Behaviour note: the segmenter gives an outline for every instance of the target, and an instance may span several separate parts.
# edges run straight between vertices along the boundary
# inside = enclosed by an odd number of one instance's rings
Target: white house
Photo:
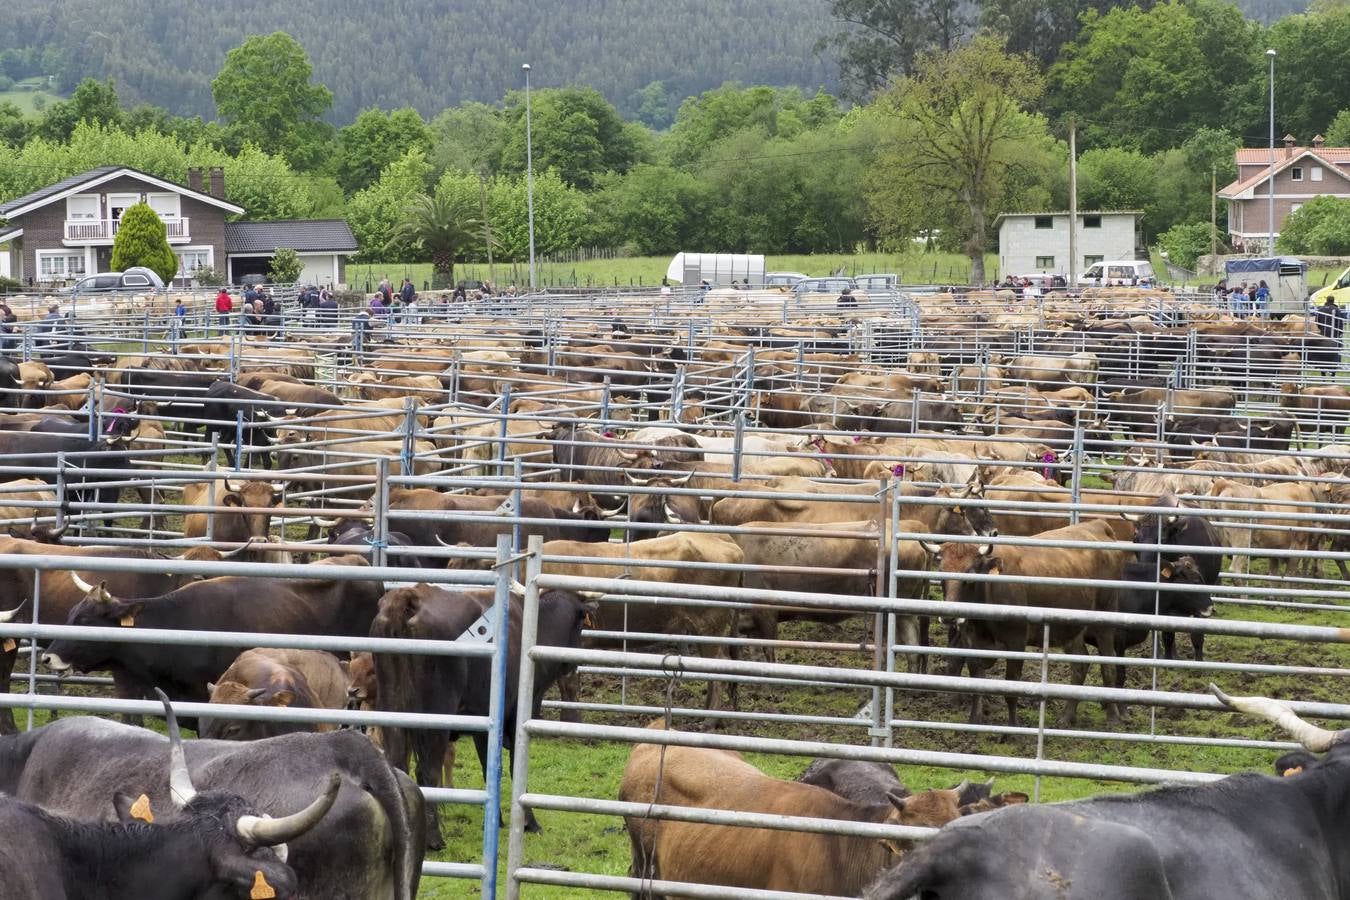
[[[999,233],[999,277],[1040,273],[1069,275],[1069,212],[1045,212],[1041,213],[1013,213],[1000,216],[995,223]],[[1078,212],[1076,273],[1102,260],[1130,260],[1136,258],[1137,232],[1141,211]]]

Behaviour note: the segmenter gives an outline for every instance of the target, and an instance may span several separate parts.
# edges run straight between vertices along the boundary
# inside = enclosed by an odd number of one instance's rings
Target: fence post
[[[732,481],[737,484],[741,478],[745,420],[745,412],[742,410],[737,412],[735,423],[732,468]]]
[[[1080,414],[1076,412],[1072,447],[1071,490],[1071,524],[1079,524],[1080,514],[1078,507],[1081,501],[1083,465],[1083,458],[1085,451],[1084,429],[1081,420]]]
[[[505,477],[505,463],[507,456],[507,440],[509,432],[509,408],[511,401],[511,386],[509,382],[503,385],[501,399],[499,437],[496,458],[498,463],[497,472],[498,477]]]
[[[539,591],[537,581],[541,571],[542,536],[532,535],[529,539],[520,642],[515,741],[513,746],[512,799],[509,827],[507,867],[507,900],[519,900],[520,890],[515,874],[523,859],[525,809],[521,799],[528,787],[530,739],[528,724],[533,711],[535,666],[531,653],[536,643],[538,620]]]
[[[875,597],[883,598],[887,595],[889,579],[883,577],[890,557],[890,546],[887,537],[890,508],[889,495],[894,485],[888,479],[878,493],[879,508],[877,512],[878,540],[874,586]],[[887,696],[879,685],[872,688],[870,740],[872,746],[883,746],[889,743],[889,719],[886,719]],[[889,671],[891,648],[887,635],[887,615],[880,609],[873,615],[874,671]]]
[[[403,474],[407,476],[413,473],[413,459],[415,455],[415,443],[418,424],[417,417],[417,408],[413,397],[408,395],[405,399],[405,412],[404,435],[402,451],[403,467]]]
[[[372,548],[371,565],[381,567],[387,564],[387,545],[389,530],[388,517],[389,505],[388,507],[389,496],[388,481],[390,470],[389,457],[380,457],[377,461],[375,492],[372,505],[373,509],[372,534],[369,540]]]
[[[235,455],[234,468],[236,472],[240,471],[243,467],[244,425],[244,414],[242,409],[237,409],[236,414],[235,445]]]
[[[28,693],[31,698],[37,695],[36,687],[37,640],[34,636],[29,639]],[[34,569],[33,573],[32,612],[30,621],[33,626],[38,626],[40,618],[41,592],[41,570]],[[26,730],[31,732],[34,722],[34,707],[30,705],[27,710],[26,725]]]
[[[1050,627],[1047,623],[1043,626],[1042,643],[1042,653],[1040,661],[1040,682],[1043,690],[1039,702],[1036,754],[1035,758],[1038,762],[1043,758],[1044,748],[1046,710],[1047,702],[1044,689],[1048,684],[1048,660]],[[1038,773],[1035,777],[1033,788],[1033,803],[1040,803],[1042,776]]]
[[[492,657],[485,780],[486,798],[483,823],[483,867],[482,896],[495,899],[497,888],[497,863],[499,854],[502,746],[506,704],[505,691],[509,653],[509,611],[512,560],[506,534],[498,534],[496,548],[493,640],[495,651]]]

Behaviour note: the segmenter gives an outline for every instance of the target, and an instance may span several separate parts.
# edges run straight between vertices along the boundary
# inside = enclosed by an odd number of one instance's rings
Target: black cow
[[[327,564],[367,565],[362,558],[345,555],[315,566],[315,579],[277,580],[230,576],[193,582],[161,596],[143,599],[123,599],[112,596],[103,585],[89,587],[85,598],[71,610],[66,624],[83,626],[155,628],[353,636],[367,635],[383,588],[379,582],[324,579],[323,570]],[[61,639],[52,643],[42,659],[54,671],[118,668],[135,682],[164,689],[172,698],[184,701],[208,702],[207,684],[228,668],[239,652],[237,647],[174,646]]]
[[[393,711],[486,716],[489,710],[491,659],[480,657],[374,654],[380,708]],[[458,592],[421,584],[392,590],[381,599],[379,613],[370,629],[371,637],[456,640],[494,603],[491,591]],[[417,783],[424,786],[439,786],[446,750],[455,735],[443,730],[385,728],[385,751],[392,764],[407,772],[411,755],[417,759]],[[582,627],[596,607],[573,592],[547,591],[540,596],[537,641],[542,646],[580,647]],[[521,597],[512,594],[508,627],[509,652],[503,745],[509,752],[514,745],[522,608]],[[545,691],[575,667],[540,660],[535,667],[532,715],[538,715]],[[444,846],[434,808],[429,807],[428,843],[435,850]],[[473,733],[480,763],[486,773],[487,736],[483,731]],[[526,830],[540,830],[532,814],[527,812]]]
[[[1176,507],[1179,511],[1174,514],[1148,515],[1136,520],[1135,542],[1147,545],[1155,544],[1219,548],[1224,545],[1216,528],[1203,517],[1183,513],[1180,501],[1173,495],[1168,494],[1153,500],[1152,505],[1156,507]],[[1203,583],[1212,587],[1220,583],[1223,557],[1221,553],[1187,554],[1163,551],[1162,562],[1175,564],[1185,556],[1192,556]],[[1203,661],[1204,633],[1194,632],[1189,636],[1196,661]],[[1161,636],[1167,659],[1175,659],[1175,633],[1165,631]],[[1157,567],[1157,551],[1141,548],[1137,553],[1138,561],[1146,566]],[[1212,613],[1212,603],[1208,595],[1190,594],[1195,599],[1188,602],[1201,609],[1208,605]],[[1193,615],[1199,613],[1177,613]]]
[[[1159,585],[1175,585],[1204,586],[1203,577],[1194,558],[1190,556],[1182,556],[1174,561],[1164,561],[1159,570],[1157,562],[1128,562],[1124,570],[1124,580],[1137,584],[1118,593],[1119,612],[1146,615],[1210,617],[1213,613],[1212,600],[1208,592],[1183,592],[1160,589]],[[1128,648],[1144,643],[1150,634],[1147,628],[1118,628],[1113,631],[1114,648],[1097,648],[1102,653],[1123,656]],[[1161,636],[1166,658],[1175,658],[1175,632],[1163,632]],[[1124,687],[1126,673],[1124,665],[1117,668],[1117,686]],[[1195,634],[1201,640],[1192,642],[1198,646],[1197,657],[1203,659],[1203,635]]]
[[[207,440],[218,437],[230,464],[235,465],[234,450],[241,413],[244,425],[243,443],[269,448],[272,442],[269,432],[269,409],[281,416],[284,404],[267,394],[249,389],[225,380],[215,380],[206,389],[197,413],[185,417],[205,420],[204,432]],[[269,449],[260,452],[262,468],[270,468],[271,462]]]
[[[699,497],[689,494],[642,493],[630,495],[628,502],[628,522],[643,524],[699,524],[703,522],[702,504]],[[644,479],[633,477],[631,481],[648,488],[683,488],[692,476],[692,472],[677,476],[659,475]],[[627,540],[638,540],[660,536],[663,532],[628,529]]]
[[[0,432],[0,458],[5,458],[9,465],[31,464],[46,471],[35,471],[34,475],[53,485],[59,480],[54,467],[59,454],[65,453],[66,462],[72,467],[130,470],[129,461],[125,454],[116,451],[130,441],[130,434],[135,422],[128,416],[121,420],[126,425],[120,425],[111,433],[90,442],[83,430],[77,434],[33,432]],[[120,494],[120,487],[98,487],[99,483],[114,480],[126,480],[127,475],[84,475],[75,470],[65,475],[67,484],[83,483],[88,486],[74,490],[81,502],[94,502],[111,505],[116,503]]]
[[[327,542],[331,545],[344,545],[348,546],[369,545],[374,541],[374,530],[372,524],[358,519],[315,519],[316,523],[329,529]],[[418,568],[445,568],[443,559],[397,554],[388,556],[388,565],[395,567]],[[386,544],[390,547],[413,547],[418,546],[408,535],[400,531],[393,531],[386,534]]]
[[[1306,756],[1304,772],[1284,778],[1245,773],[1200,786],[1165,787],[1137,794],[1100,797],[1057,804],[1012,807],[952,823],[880,879],[864,895],[871,900],[1007,900],[1012,897],[1024,900],[1212,900],[1220,897],[1235,900],[1329,900],[1350,898],[1350,856],[1343,852],[1344,835],[1350,832],[1350,731],[1329,732],[1302,721],[1283,703],[1262,698],[1231,698],[1211,687],[1229,707],[1274,721],[1321,759]]]
[[[292,734],[253,742],[189,741],[181,746],[187,770],[200,798],[219,792],[253,798],[257,814],[279,816],[295,812],[326,788],[334,772],[341,777],[334,806],[311,831],[288,842],[288,862],[298,881],[298,900],[411,900],[417,893],[424,842],[424,800],[412,781],[391,768],[367,738],[353,731]],[[148,798],[136,811],[153,815],[157,824],[172,826],[183,813],[176,811],[167,778],[171,745],[162,734],[91,717],[72,717],[11,737],[0,738],[0,791],[58,814],[92,822],[112,819],[114,794]],[[242,893],[234,888],[185,895],[193,900],[238,900],[249,896],[248,885]],[[170,860],[161,876],[175,879],[181,860]],[[138,898],[178,896],[152,889],[131,896]],[[6,831],[5,846],[16,846],[15,831]],[[120,873],[125,857],[110,857]],[[3,865],[7,885],[15,868]]]
[[[154,824],[153,805],[146,794],[136,801],[118,794],[115,805],[126,818],[122,824],[80,822],[55,815],[36,805],[7,797],[0,800],[0,828],[7,837],[0,847],[0,872],[4,873],[6,900],[139,900],[146,897],[185,900],[201,897],[295,897],[298,882],[295,871],[285,864],[286,851],[272,851],[314,829],[333,806],[342,783],[339,773],[331,772],[325,789],[306,808],[272,820],[253,812],[253,805],[236,794],[219,791],[197,792],[186,765],[179,730],[167,698],[162,697],[168,718],[169,764],[164,770],[173,804],[181,815],[168,824]]]

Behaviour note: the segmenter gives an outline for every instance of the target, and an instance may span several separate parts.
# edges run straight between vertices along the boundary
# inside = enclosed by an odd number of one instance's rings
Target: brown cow
[[[268,541],[272,514],[268,512],[191,512],[184,515],[183,533],[186,538],[206,538],[210,529],[210,518],[215,518],[212,540],[223,543],[245,543],[251,540]],[[284,485],[258,480],[231,483],[228,478],[214,483],[215,505],[243,509],[271,509],[277,507]],[[186,506],[210,506],[214,482],[194,482],[183,485],[181,502]]]
[[[324,651],[260,648],[242,652],[215,683],[207,684],[210,703],[277,707],[343,709],[346,703],[346,676],[336,657]],[[299,723],[240,720],[224,718],[204,718],[199,721],[198,733],[203,739],[254,740],[299,731],[336,731],[336,725],[324,724],[309,726]]]
[[[31,533],[33,524],[38,517],[53,515],[52,507],[38,508],[30,504],[34,502],[55,503],[57,496],[43,480],[31,478],[23,478],[0,483],[0,519],[8,522],[7,530],[10,535],[18,537],[28,537]]]
[[[836,835],[690,823],[625,816],[632,849],[630,877],[837,896],[857,896],[881,872],[898,861],[911,842]],[[820,787],[768,777],[732,750],[640,744],[632,749],[619,791],[620,801],[884,824],[938,827],[959,817],[959,790],[931,790],[905,797],[893,793],[862,805]]]
[[[1123,580],[1124,566],[1132,554],[1125,550],[1031,546],[1002,546],[949,543],[926,548],[937,556],[940,572],[1084,579]],[[943,581],[944,598],[949,601],[1116,612],[1118,604],[1115,590],[1085,583],[1081,586],[1041,585],[1029,582],[971,582],[952,579]],[[961,629],[962,642],[973,648],[1020,651],[1041,641],[1041,630],[1021,621],[999,621],[967,617]],[[1064,540],[1112,542],[1132,540],[1133,528],[1130,522],[1099,519],[1041,533],[1046,541]],[[1085,633],[1092,630],[1098,647],[1114,647],[1112,630],[1105,626],[1059,625],[1050,627],[1050,642],[1072,653],[1086,655]],[[1024,660],[1009,658],[1006,664],[1006,680],[1015,681],[1021,678]],[[973,677],[981,677],[994,662],[987,658],[967,659]],[[983,721],[983,696],[972,695],[971,722]],[[1073,684],[1084,684],[1088,665],[1075,663],[1070,665]],[[1102,665],[1103,685],[1116,685],[1115,666]],[[1009,726],[1016,726],[1017,697],[1007,696]],[[1076,719],[1076,700],[1067,701],[1063,719],[1071,725]],[[1106,707],[1109,720],[1117,718],[1116,704],[1108,703]]]
[[[1214,518],[1213,524],[1220,530],[1224,545],[1231,548],[1252,550],[1275,549],[1307,552],[1316,548],[1321,542],[1320,527],[1315,524],[1298,522],[1299,517],[1321,511],[1315,505],[1326,501],[1326,488],[1315,482],[1279,483],[1257,488],[1220,477],[1208,493],[1215,498],[1215,508],[1255,513],[1283,514],[1292,518]],[[1317,570],[1319,561],[1287,557],[1270,557],[1269,574],[1279,576],[1282,569],[1291,577],[1296,577],[1306,569]],[[1249,555],[1234,553],[1230,570],[1238,576],[1249,570]]]

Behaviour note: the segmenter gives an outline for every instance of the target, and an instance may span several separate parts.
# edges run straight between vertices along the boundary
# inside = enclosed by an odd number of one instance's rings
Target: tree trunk
[[[984,254],[985,249],[986,219],[986,212],[983,206],[977,203],[969,203],[971,218],[971,232],[967,242],[967,252],[971,262],[970,283],[974,286],[982,286],[986,280]]]

